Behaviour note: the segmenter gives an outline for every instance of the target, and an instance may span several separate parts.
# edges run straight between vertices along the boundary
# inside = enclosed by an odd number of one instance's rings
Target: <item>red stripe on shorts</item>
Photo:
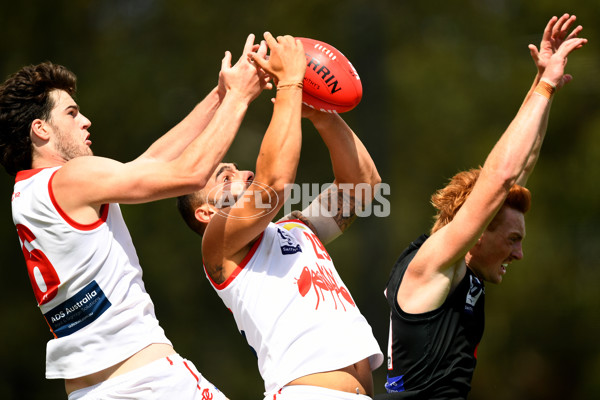
[[[191,369],[187,363],[187,362],[183,361],[185,362],[183,362],[185,366],[192,375],[196,380],[198,384],[197,383],[197,388],[200,389],[201,389],[200,385],[199,384],[199,378]]]

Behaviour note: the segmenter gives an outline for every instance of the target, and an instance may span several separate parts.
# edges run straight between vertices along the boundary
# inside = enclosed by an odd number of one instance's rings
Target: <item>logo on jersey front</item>
[[[278,227],[277,228],[277,236],[282,254],[285,255],[294,254],[302,251],[300,245],[296,239],[287,231]]]
[[[112,305],[96,281],[93,281],[73,296],[44,314],[47,321],[57,338],[67,336],[79,330],[93,322]]]
[[[470,279],[470,287],[467,293],[466,301],[465,306],[465,312],[472,315],[474,311],[475,305],[480,297],[484,292],[484,287],[482,282],[478,278],[471,274]]]
[[[346,307],[344,301],[355,308],[355,304],[347,289],[343,286],[340,286],[332,270],[324,266],[316,264],[316,268],[312,270],[305,266],[297,280],[298,290],[302,297],[306,296],[312,287],[316,296],[316,302],[315,311],[319,308],[321,301],[326,301],[326,293],[330,293],[335,309],[338,309],[338,301],[346,312]]]

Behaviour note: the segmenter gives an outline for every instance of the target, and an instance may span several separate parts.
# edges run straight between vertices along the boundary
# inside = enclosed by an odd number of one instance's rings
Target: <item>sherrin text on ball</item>
[[[356,70],[347,58],[338,50],[334,47],[321,41],[313,39],[297,37],[302,43],[306,54],[307,66],[303,83],[303,103],[322,111],[342,113],[349,111],[360,103],[362,96],[362,86],[360,78]]]

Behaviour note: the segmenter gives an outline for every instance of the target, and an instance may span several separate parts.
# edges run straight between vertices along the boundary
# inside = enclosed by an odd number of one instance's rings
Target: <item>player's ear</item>
[[[36,137],[40,139],[45,141],[49,140],[50,136],[50,131],[48,126],[46,122],[38,118],[32,122],[30,131],[32,136],[32,141]]]
[[[209,223],[212,216],[215,212],[215,210],[208,203],[204,203],[199,207],[195,210],[195,218],[200,222],[207,224]]]

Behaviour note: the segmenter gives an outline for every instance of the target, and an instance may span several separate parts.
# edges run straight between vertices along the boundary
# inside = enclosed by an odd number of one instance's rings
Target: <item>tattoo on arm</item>
[[[337,212],[333,217],[340,230],[343,232],[349,227],[356,218],[356,210],[357,202],[355,196],[350,194],[344,190],[337,190],[334,192],[329,190],[321,194],[326,205],[329,204],[337,197]]]
[[[331,209],[332,202],[337,203],[334,216],[330,216],[335,222],[341,231],[344,232],[352,223],[356,218],[356,206],[361,203],[356,200],[355,196],[350,194],[344,190],[339,190],[336,188],[329,188],[318,195],[320,196],[312,202],[319,202],[319,204],[327,210]],[[318,233],[318,230],[311,221],[310,217],[306,217],[301,211],[292,211],[292,212],[281,218],[280,221],[295,219],[299,220],[306,224],[311,230]]]
[[[206,270],[213,281],[214,283],[218,284],[222,284],[226,280],[224,272],[224,269],[222,265],[214,265],[210,266],[205,264],[205,266]]]

